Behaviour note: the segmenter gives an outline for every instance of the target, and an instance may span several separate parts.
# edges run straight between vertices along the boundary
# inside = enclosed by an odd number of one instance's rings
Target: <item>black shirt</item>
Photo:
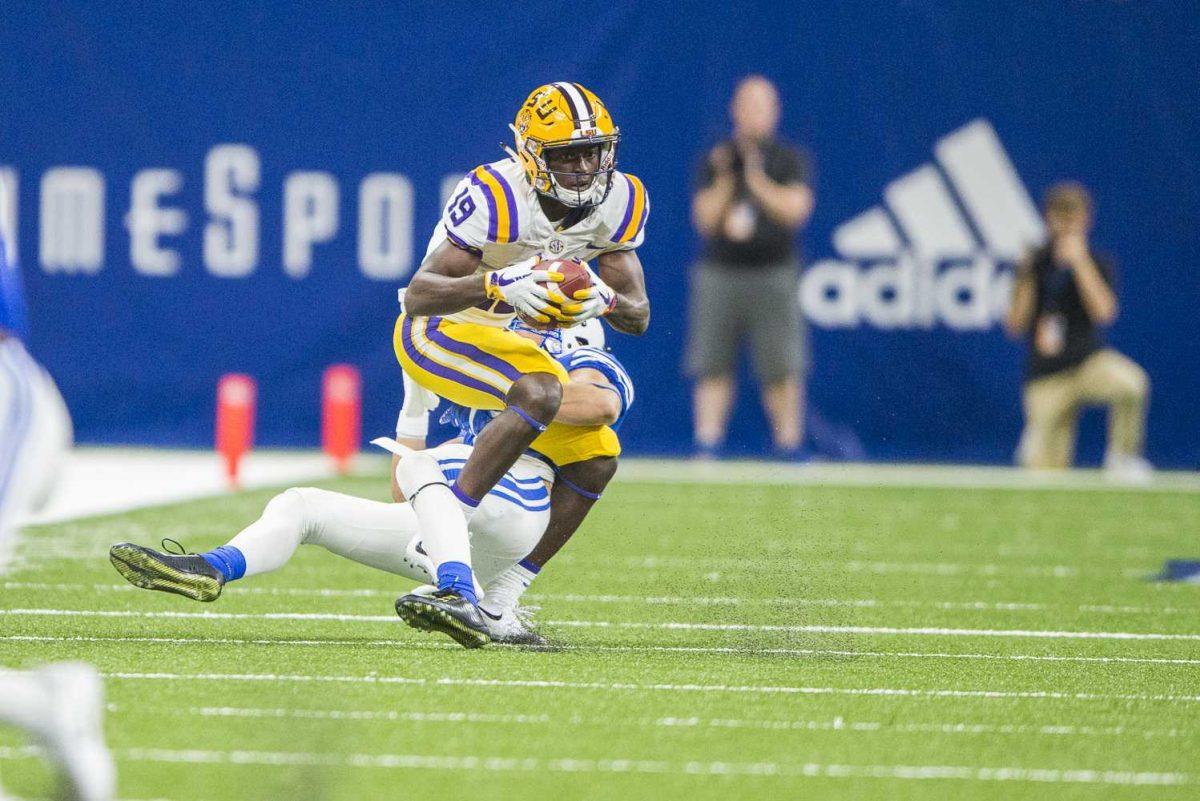
[[[744,176],[744,164],[740,154],[732,142],[724,142],[733,155],[732,168],[735,178],[735,190],[729,214],[741,216],[741,222],[747,229],[748,237],[735,241],[726,237],[724,220],[720,225],[717,234],[706,241],[706,258],[726,266],[750,268],[785,262],[797,255],[794,232],[776,222],[759,207],[746,187]],[[765,140],[760,146],[763,158],[764,171],[771,180],[779,184],[809,184],[810,162],[803,152],[777,140]],[[708,188],[715,180],[716,174],[707,155],[698,172],[697,184],[700,189]]]
[[[1080,297],[1072,268],[1058,266],[1054,261],[1051,244],[1047,244],[1032,254],[1031,261],[1035,281],[1034,298],[1034,315],[1029,335],[1030,343],[1026,374],[1030,380],[1058,373],[1078,366],[1090,355],[1103,347],[1102,333],[1089,316]],[[1103,279],[1111,288],[1114,283],[1114,265],[1108,257],[1089,250],[1090,256],[1096,264]],[[1038,349],[1039,328],[1042,336],[1052,346],[1047,354]]]

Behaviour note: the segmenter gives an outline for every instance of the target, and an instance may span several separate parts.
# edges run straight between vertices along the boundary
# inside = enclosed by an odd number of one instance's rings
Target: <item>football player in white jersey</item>
[[[319,545],[340,556],[426,584],[435,581],[436,570],[422,541],[443,522],[423,515],[409,501],[433,486],[445,486],[459,475],[471,453],[475,437],[486,426],[485,414],[453,406],[446,418],[460,429],[457,440],[424,450],[429,411],[438,404],[405,376],[405,402],[397,426],[397,438],[409,451],[393,465],[399,503],[383,503],[314,488],[292,488],[271,499],[260,518],[223,545],[204,554],[168,553],[122,542],[110,548],[110,559],[121,575],[138,587],[167,591],[205,602],[217,599],[228,581],[275,570],[287,563],[301,544]],[[465,632],[454,639],[471,648],[490,640],[535,645],[543,640],[525,626],[517,612],[517,601],[538,570],[523,560],[540,541],[551,516],[551,492],[555,477],[553,469],[535,454],[523,454],[484,498],[470,521],[470,547],[478,593],[484,600],[485,633]],[[559,419],[570,424],[619,424],[633,400],[632,381],[611,355],[594,349],[577,349],[560,356],[572,378]]]
[[[540,566],[573,534],[614,473],[620,442],[609,426],[567,426],[555,421],[567,379],[566,370],[532,342],[507,329],[515,312],[534,321],[569,326],[602,316],[618,331],[641,335],[650,321],[642,267],[635,251],[642,241],[650,203],[638,178],[615,170],[620,133],[601,100],[578,84],[558,82],[536,88],[519,110],[514,123],[515,147],[510,159],[476,167],[457,187],[432,238],[425,259],[409,285],[393,342],[401,367],[424,388],[462,407],[498,412],[477,439],[475,449],[451,487],[423,492],[414,505],[447,524],[424,541],[437,571],[438,592],[432,597],[404,596],[396,609],[412,625],[453,635],[486,629],[478,609],[467,541],[468,521],[479,501],[522,453],[531,448],[554,464],[557,476],[550,525],[529,559]],[[539,259],[592,260],[592,287],[567,298],[553,287],[563,274],[539,269]]]

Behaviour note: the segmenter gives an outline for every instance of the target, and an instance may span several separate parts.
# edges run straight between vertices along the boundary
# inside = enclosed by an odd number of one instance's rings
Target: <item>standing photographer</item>
[[[806,154],[776,137],[781,110],[776,86],[761,76],[749,76],[739,84],[729,107],[734,126],[732,137],[709,152],[702,166],[692,206],[694,225],[705,241],[705,255],[693,271],[687,373],[695,382],[693,396],[696,451],[701,455],[713,455],[723,443],[735,394],[735,379],[740,347],[749,342],[776,453],[789,458],[799,454],[803,440],[805,349],[804,327],[798,300],[800,264],[795,238],[812,213],[814,202]]]
[[[1020,265],[1005,328],[1011,336],[1030,340],[1024,392],[1025,425],[1017,455],[1022,466],[1034,468],[1066,468],[1073,460],[1079,409],[1087,404],[1109,406],[1109,426],[1105,468],[1120,478],[1137,480],[1148,476],[1151,468],[1142,455],[1149,382],[1145,371],[1130,359],[1103,344],[1101,329],[1112,324],[1118,315],[1113,263],[1090,248],[1087,239],[1092,223],[1092,201],[1086,189],[1078,183],[1066,182],[1053,186],[1046,195],[1043,212],[1050,239]]]

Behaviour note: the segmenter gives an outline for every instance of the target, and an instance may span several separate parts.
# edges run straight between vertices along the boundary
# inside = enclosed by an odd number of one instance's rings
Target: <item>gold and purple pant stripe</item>
[[[452,321],[439,317],[412,317],[402,314],[397,322],[394,343],[399,361],[417,382],[450,401],[469,408],[497,410],[505,408],[505,399],[513,383],[524,374],[536,372],[552,373],[566,384],[567,376],[564,368],[531,341],[505,329],[472,323]]]
[[[394,333],[395,352],[402,367],[419,385],[454,403],[468,408],[498,411],[506,408],[506,397],[513,383],[523,375],[538,372],[550,373],[565,385],[569,379],[564,367],[529,340],[507,329],[434,317],[411,317],[402,313],[397,321]],[[621,452],[617,435],[608,426],[573,426],[552,422],[530,447],[560,466],[601,456],[616,456]]]

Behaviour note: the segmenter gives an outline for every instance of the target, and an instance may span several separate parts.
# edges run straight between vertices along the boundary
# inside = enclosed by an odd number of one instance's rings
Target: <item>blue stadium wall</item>
[[[680,453],[690,440],[688,389],[681,372],[689,266],[699,250],[687,214],[696,161],[726,128],[726,99],[737,77],[753,70],[777,79],[785,102],[784,133],[814,153],[818,208],[801,241],[810,268],[805,309],[813,320],[810,401],[821,440],[877,459],[1009,461],[1019,432],[1022,348],[1007,341],[997,325],[1017,237],[1037,235],[1029,203],[1057,178],[1075,177],[1096,189],[1096,243],[1119,260],[1123,312],[1109,339],[1147,368],[1154,382],[1147,451],[1159,464],[1194,468],[1200,461],[1199,309],[1200,16],[1184,2],[1122,2],[650,4],[620,0],[606,3],[444,4],[262,4],[236,3],[8,4],[0,24],[0,166],[17,203],[7,222],[15,231],[32,317],[31,348],[59,380],[82,441],[192,446],[211,443],[214,385],[222,372],[245,371],[260,381],[259,444],[312,445],[318,438],[320,372],[330,362],[351,362],[364,373],[366,434],[389,431],[402,387],[390,345],[396,294],[421,258],[447,176],[499,157],[514,110],[535,84],[565,78],[586,84],[608,102],[622,129],[621,166],[643,178],[654,202],[643,257],[653,304],[653,324],[645,338],[611,337],[639,385],[638,402],[622,433],[629,453]],[[752,387],[730,433],[732,451],[756,452],[768,441]],[[1084,420],[1082,459],[1099,459],[1103,421],[1094,414]]]

